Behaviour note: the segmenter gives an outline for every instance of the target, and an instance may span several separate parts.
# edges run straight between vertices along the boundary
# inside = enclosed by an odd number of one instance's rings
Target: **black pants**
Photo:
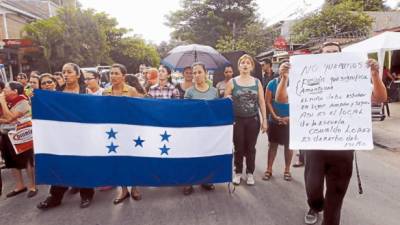
[[[0,170],[0,197],[2,193],[2,180],[1,171],[1,167]]]
[[[252,117],[236,117],[234,127],[233,133],[234,143],[235,152],[234,150],[234,157],[235,173],[242,173],[243,169],[243,157],[247,158],[246,159],[246,173],[254,174],[255,166],[255,159],[256,151],[255,147],[260,128],[260,122],[258,116]]]
[[[317,151],[311,150],[305,152],[305,184],[309,207],[317,211],[324,211],[323,225],[339,225],[340,223],[341,209],[344,197],[346,193],[352,174],[354,151]],[[324,199],[324,179],[326,182],[326,193]]]
[[[304,160],[304,152],[305,154],[304,150],[299,150],[299,157],[298,161],[302,163],[306,162]]]
[[[61,203],[63,197],[65,193],[68,189],[68,187],[62,186],[51,186],[50,189],[50,194],[54,201]],[[82,199],[92,199],[94,195],[94,189],[92,188],[80,188],[79,190],[81,198]]]

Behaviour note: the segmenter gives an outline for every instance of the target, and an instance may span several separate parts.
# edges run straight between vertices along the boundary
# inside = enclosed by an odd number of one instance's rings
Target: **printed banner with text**
[[[289,76],[290,86],[288,89],[290,117],[290,149],[319,150],[373,150],[371,111],[371,100],[372,86],[370,78],[370,70],[367,64],[367,55],[358,53],[334,53],[330,54],[307,55],[295,56],[290,58],[291,67]]]

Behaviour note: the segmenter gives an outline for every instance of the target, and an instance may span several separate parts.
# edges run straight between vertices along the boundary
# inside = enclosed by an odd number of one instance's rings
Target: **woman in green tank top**
[[[225,97],[232,97],[235,116],[234,132],[234,154],[235,174],[233,178],[233,183],[237,185],[240,184],[243,167],[243,157],[246,157],[246,163],[247,185],[254,185],[255,183],[253,174],[255,169],[255,146],[259,132],[260,126],[263,133],[267,131],[266,109],[262,84],[258,79],[251,76],[251,72],[254,68],[254,62],[251,56],[244,54],[238,61],[238,66],[240,73],[240,75],[230,80],[226,86]],[[261,122],[259,116],[259,110],[261,113]]]

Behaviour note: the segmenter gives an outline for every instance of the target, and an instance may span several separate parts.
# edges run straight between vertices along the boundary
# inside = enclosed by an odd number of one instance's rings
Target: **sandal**
[[[187,196],[187,195],[191,195],[194,191],[194,190],[193,186],[185,186],[183,190],[183,194]]]
[[[124,200],[129,198],[130,196],[129,192],[127,192],[124,197],[114,199],[113,204],[116,205],[122,203]]]
[[[141,194],[137,188],[131,188],[131,196],[134,200],[138,201],[142,199],[142,195]]]
[[[304,165],[304,163],[302,162],[298,162],[292,165],[292,166],[296,168],[301,167],[305,166]]]
[[[211,191],[215,189],[215,188],[214,184],[201,184],[201,187],[206,190],[209,191]]]
[[[28,195],[27,193],[27,198],[31,198],[37,195],[38,191],[38,189],[32,189],[34,190],[29,190]]]
[[[270,179],[272,176],[272,172],[268,171],[265,171],[264,176],[261,178],[264,180],[270,180]]]
[[[291,173],[289,172],[285,172],[284,175],[284,180],[287,181],[291,181],[292,179]]]
[[[5,196],[8,198],[13,197],[17,195],[27,191],[28,189],[25,187],[19,190],[14,190],[10,192]]]

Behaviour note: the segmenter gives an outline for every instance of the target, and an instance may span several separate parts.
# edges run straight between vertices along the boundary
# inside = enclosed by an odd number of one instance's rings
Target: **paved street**
[[[234,193],[230,196],[227,184],[217,185],[215,192],[207,193],[196,186],[195,193],[187,197],[182,195],[181,188],[172,187],[166,188],[141,188],[143,195],[143,200],[138,202],[131,200],[127,201],[120,205],[114,206],[112,201],[116,194],[116,189],[104,192],[96,192],[92,206],[86,209],[79,209],[79,196],[66,195],[63,204],[58,208],[43,212],[35,208],[38,202],[44,199],[47,194],[48,186],[42,186],[37,196],[32,199],[27,199],[25,193],[10,199],[5,199],[5,194],[12,190],[13,185],[10,172],[6,170],[2,171],[4,185],[3,194],[0,198],[0,225],[30,224],[34,225],[63,224],[144,224],[186,224],[201,225],[209,224],[222,225],[250,224],[271,225],[302,225],[304,213],[307,209],[304,187],[303,174],[303,169],[293,169],[293,182],[287,182],[283,180],[283,151],[279,151],[272,180],[266,182],[261,180],[261,176],[265,168],[266,160],[266,137],[262,134],[257,145],[256,180],[256,185],[252,187],[244,185],[237,187]],[[400,124],[400,104],[391,105],[392,116],[383,122],[374,122],[375,141],[381,144],[372,151],[357,154],[364,191],[363,195],[358,195],[357,181],[354,171],[342,212],[342,225],[398,225],[400,220],[400,145],[396,146],[400,137],[398,128]],[[385,149],[381,145],[391,146]]]

